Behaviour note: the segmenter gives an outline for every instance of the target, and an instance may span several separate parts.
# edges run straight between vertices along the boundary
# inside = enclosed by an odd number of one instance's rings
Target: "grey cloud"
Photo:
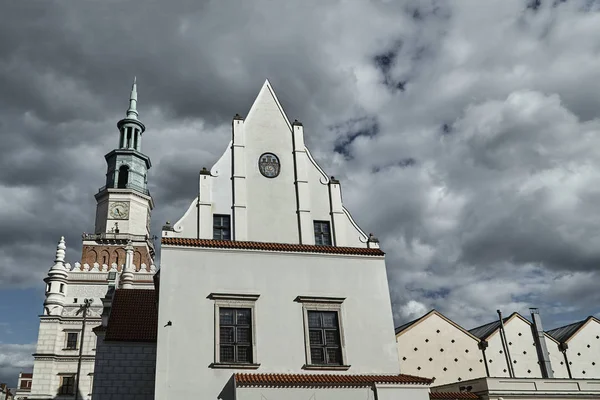
[[[388,272],[397,323],[433,306],[468,325],[487,320],[498,306],[510,311],[534,304],[547,308],[558,321],[570,309],[575,317],[591,311],[585,300],[599,300],[587,282],[597,280],[597,198],[600,98],[593,82],[600,82],[600,59],[593,39],[599,35],[600,14],[584,0],[527,7],[528,2],[421,1],[355,3],[341,0],[335,3],[209,2],[139,2],[60,4],[9,2],[3,9],[0,25],[0,204],[7,205],[0,213],[0,285],[36,286],[52,262],[58,236],[67,235],[69,262],[78,261],[80,233],[94,228],[94,192],[104,184],[104,155],[116,145],[116,122],[124,116],[132,76],[138,75],[140,116],[146,125],[143,148],[153,161],[148,180],[157,205],[152,219],[155,234],[166,220],[175,221],[183,214],[197,191],[197,172],[217,160],[229,141],[231,116],[246,113],[265,78],[269,78],[290,118],[304,122],[307,144],[327,173],[342,179],[345,203],[364,229],[376,233],[387,253]]]

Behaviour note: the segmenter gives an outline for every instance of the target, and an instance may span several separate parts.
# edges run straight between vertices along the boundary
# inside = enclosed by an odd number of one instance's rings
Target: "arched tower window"
[[[125,165],[124,165],[119,168],[118,180],[118,184],[117,187],[120,188],[125,188],[127,187],[129,171],[129,167]]]

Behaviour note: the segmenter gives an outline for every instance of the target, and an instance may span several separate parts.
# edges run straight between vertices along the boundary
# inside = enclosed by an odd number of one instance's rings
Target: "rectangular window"
[[[66,344],[65,349],[69,350],[73,350],[77,349],[78,339],[78,333],[76,332],[67,332]]]
[[[211,293],[208,298],[214,301],[215,311],[214,317],[215,331],[215,361],[209,366],[213,368],[256,369],[261,365],[257,363],[255,311],[256,302],[260,295],[256,294],[241,294]]]
[[[221,363],[252,363],[252,340],[251,317],[251,309],[247,308],[220,308],[219,313],[219,326],[220,340],[219,357]]]
[[[302,369],[315,370],[347,370],[351,367],[347,362],[345,349],[344,330],[342,315],[342,306],[345,299],[341,297],[299,296],[294,300],[302,304],[304,323],[304,334],[305,340],[306,362]]]
[[[61,282],[60,287],[59,289],[60,293],[64,293],[64,284],[62,283]]]
[[[337,311],[308,311],[308,319],[309,337],[311,364],[316,365],[343,365],[342,359],[338,315]]]
[[[314,225],[315,243],[317,245],[327,246],[331,246],[332,244],[330,226],[330,221],[314,221]]]
[[[74,393],[74,388],[75,378],[74,374],[69,376],[61,376],[61,380],[59,389],[58,394],[61,395],[73,395]]]
[[[225,215],[215,214],[213,217],[213,239],[220,240],[231,240],[230,215]]]

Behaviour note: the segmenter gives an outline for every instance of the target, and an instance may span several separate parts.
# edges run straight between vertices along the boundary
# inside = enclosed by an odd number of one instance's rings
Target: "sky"
[[[43,278],[53,263],[57,240],[65,235],[68,263],[80,261],[82,233],[94,230],[95,194],[104,183],[106,166],[103,156],[118,145],[117,121],[125,116],[132,79],[137,75],[139,116],[146,126],[142,149],[152,160],[148,186],[156,202],[151,229],[157,236],[166,220],[177,221],[195,196],[199,169],[212,166],[230,141],[232,116],[246,114],[265,79],[269,79],[290,119],[304,123],[307,146],[324,170],[341,181],[345,205],[364,230],[376,234],[385,252],[395,324],[411,320],[434,308],[468,328],[496,319],[496,311],[527,313],[528,307],[538,307],[547,329],[599,314],[600,216],[596,209],[600,192],[600,0],[480,0],[264,1],[110,1],[96,2],[4,1],[0,15],[0,340],[0,381],[15,386],[18,371],[31,368],[44,292]]]

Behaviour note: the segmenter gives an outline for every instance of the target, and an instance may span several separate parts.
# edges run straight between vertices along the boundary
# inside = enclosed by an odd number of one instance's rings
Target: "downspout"
[[[488,346],[488,342],[484,340],[483,340],[478,343],[478,346],[481,351],[482,351],[485,368],[487,377],[490,377],[488,362],[486,357],[485,350]]]
[[[566,342],[563,342],[558,345],[559,350],[562,352],[567,370],[569,378],[569,379],[573,379],[567,355],[568,345]]]
[[[503,349],[505,354],[505,358],[507,363],[509,375],[512,378],[514,378],[514,372],[507,343],[503,320],[501,311],[497,310],[498,316],[499,314],[500,328],[500,336],[502,344]]]

